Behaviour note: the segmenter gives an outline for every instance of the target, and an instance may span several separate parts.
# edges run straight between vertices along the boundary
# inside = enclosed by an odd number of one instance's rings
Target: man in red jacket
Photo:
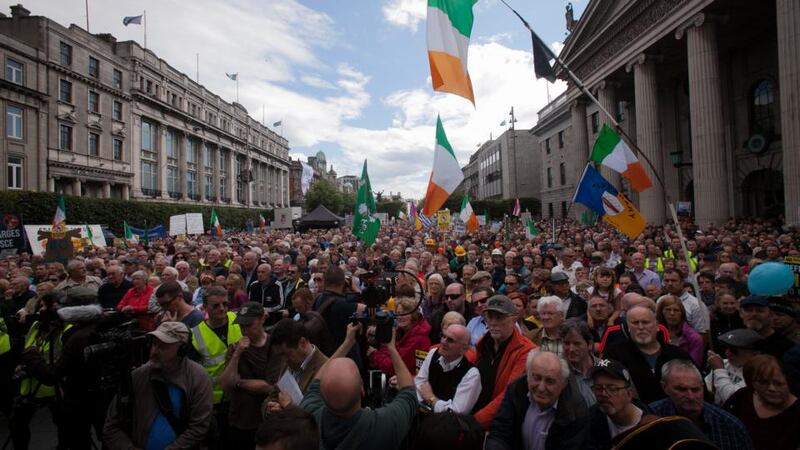
[[[490,298],[482,313],[487,324],[487,332],[476,346],[478,357],[475,365],[479,370],[481,378],[481,393],[473,411],[474,417],[484,430],[488,431],[494,417],[498,412],[503,399],[506,388],[510,382],[524,373],[527,354],[536,347],[532,342],[520,334],[515,325],[516,311],[511,300],[503,295],[495,295]]]

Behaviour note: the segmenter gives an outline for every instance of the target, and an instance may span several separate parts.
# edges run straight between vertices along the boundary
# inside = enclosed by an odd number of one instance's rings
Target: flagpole
[[[238,74],[237,72],[235,81],[236,85],[236,103],[239,103],[239,85],[238,78]]]
[[[199,53],[196,53],[196,83],[200,84],[199,83]]]
[[[143,10],[143,19],[144,25],[143,29],[144,35],[144,48],[146,51],[147,47],[147,27],[146,10]]]
[[[89,0],[85,0],[85,4],[86,20],[86,31],[89,32],[90,32],[89,23]]]

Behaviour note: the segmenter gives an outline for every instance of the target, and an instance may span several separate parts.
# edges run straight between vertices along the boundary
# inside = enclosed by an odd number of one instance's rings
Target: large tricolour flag
[[[449,92],[463,97],[475,104],[474,94],[470,77],[468,71],[468,50],[473,21],[473,4],[478,0],[428,0],[427,17],[427,35],[428,53],[433,87],[434,91]]]
[[[437,115],[436,142],[434,152],[434,161],[433,168],[425,196],[425,202],[422,213],[429,218],[440,209],[450,195],[459,185],[462,181],[464,177],[457,159],[444,131],[441,120]]]
[[[214,208],[212,208],[210,220],[211,224],[211,231],[212,235],[218,238],[222,238],[223,232],[220,221]]]
[[[460,217],[466,228],[468,232],[474,232],[478,229],[479,225],[476,214],[474,212],[468,197],[467,195],[464,195],[461,207],[460,213]]]
[[[615,131],[606,124],[604,124],[594,145],[591,157],[591,160],[603,165],[621,174],[629,180],[632,188],[637,192],[641,192],[651,187],[652,182],[643,167],[641,163],[628,146]]]

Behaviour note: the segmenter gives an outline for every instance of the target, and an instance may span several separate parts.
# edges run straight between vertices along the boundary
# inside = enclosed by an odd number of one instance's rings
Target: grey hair
[[[138,270],[131,274],[131,278],[140,278],[144,280],[144,281],[148,281],[148,276],[145,271],[141,270]]]
[[[173,267],[168,267],[170,266],[166,267],[162,270],[162,274],[164,273],[168,273],[177,277],[179,274],[177,269]]]
[[[560,364],[560,373],[564,381],[568,380],[570,375],[570,370],[568,362],[562,357],[554,353],[550,352],[543,351],[538,349],[533,349],[528,353],[526,361],[526,374],[531,374],[533,366],[536,358],[545,353],[550,353],[557,358]]]
[[[537,305],[537,311],[541,312],[543,307],[547,305],[554,305],[559,312],[565,313],[565,310],[563,302],[558,296],[544,296],[539,299]]]
[[[702,381],[702,375],[694,364],[688,360],[675,359],[667,362],[661,367],[661,381],[662,385],[666,384],[673,371],[677,370],[688,371],[696,375],[697,379]]]

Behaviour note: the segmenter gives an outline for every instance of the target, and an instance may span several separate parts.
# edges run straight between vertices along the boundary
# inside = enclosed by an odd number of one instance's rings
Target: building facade
[[[249,116],[242,105],[225,101],[134,42],[118,42],[109,34],[91,34],[73,24],[68,29],[45,17],[33,16],[21,6],[12,6],[12,16],[0,18],[0,50],[6,65],[6,77],[0,83],[0,101],[6,111],[6,125],[1,150],[8,165],[2,184],[3,188],[66,193],[70,195],[166,202],[193,202],[244,207],[271,207],[289,205],[289,175],[288,141]]]
[[[667,202],[690,201],[698,225],[723,225],[731,217],[785,215],[788,224],[800,224],[800,96],[800,2],[793,0],[771,0],[759,3],[712,0],[591,0],[569,36],[560,56],[642,151],[650,165],[644,161],[655,187],[632,197],[650,223],[663,223],[668,217]],[[543,212],[561,216],[588,159],[597,130],[610,119],[571,81],[566,92],[540,112],[539,122],[533,130],[542,154]],[[627,188],[620,178],[603,169],[602,173],[625,192]],[[548,188],[548,169],[554,181]]]
[[[481,200],[488,199],[539,198],[541,186],[539,176],[541,161],[536,137],[532,135],[526,130],[517,130],[510,128],[495,139],[486,142],[471,156],[469,161],[462,169],[464,176],[460,189],[467,193],[471,199]]]

